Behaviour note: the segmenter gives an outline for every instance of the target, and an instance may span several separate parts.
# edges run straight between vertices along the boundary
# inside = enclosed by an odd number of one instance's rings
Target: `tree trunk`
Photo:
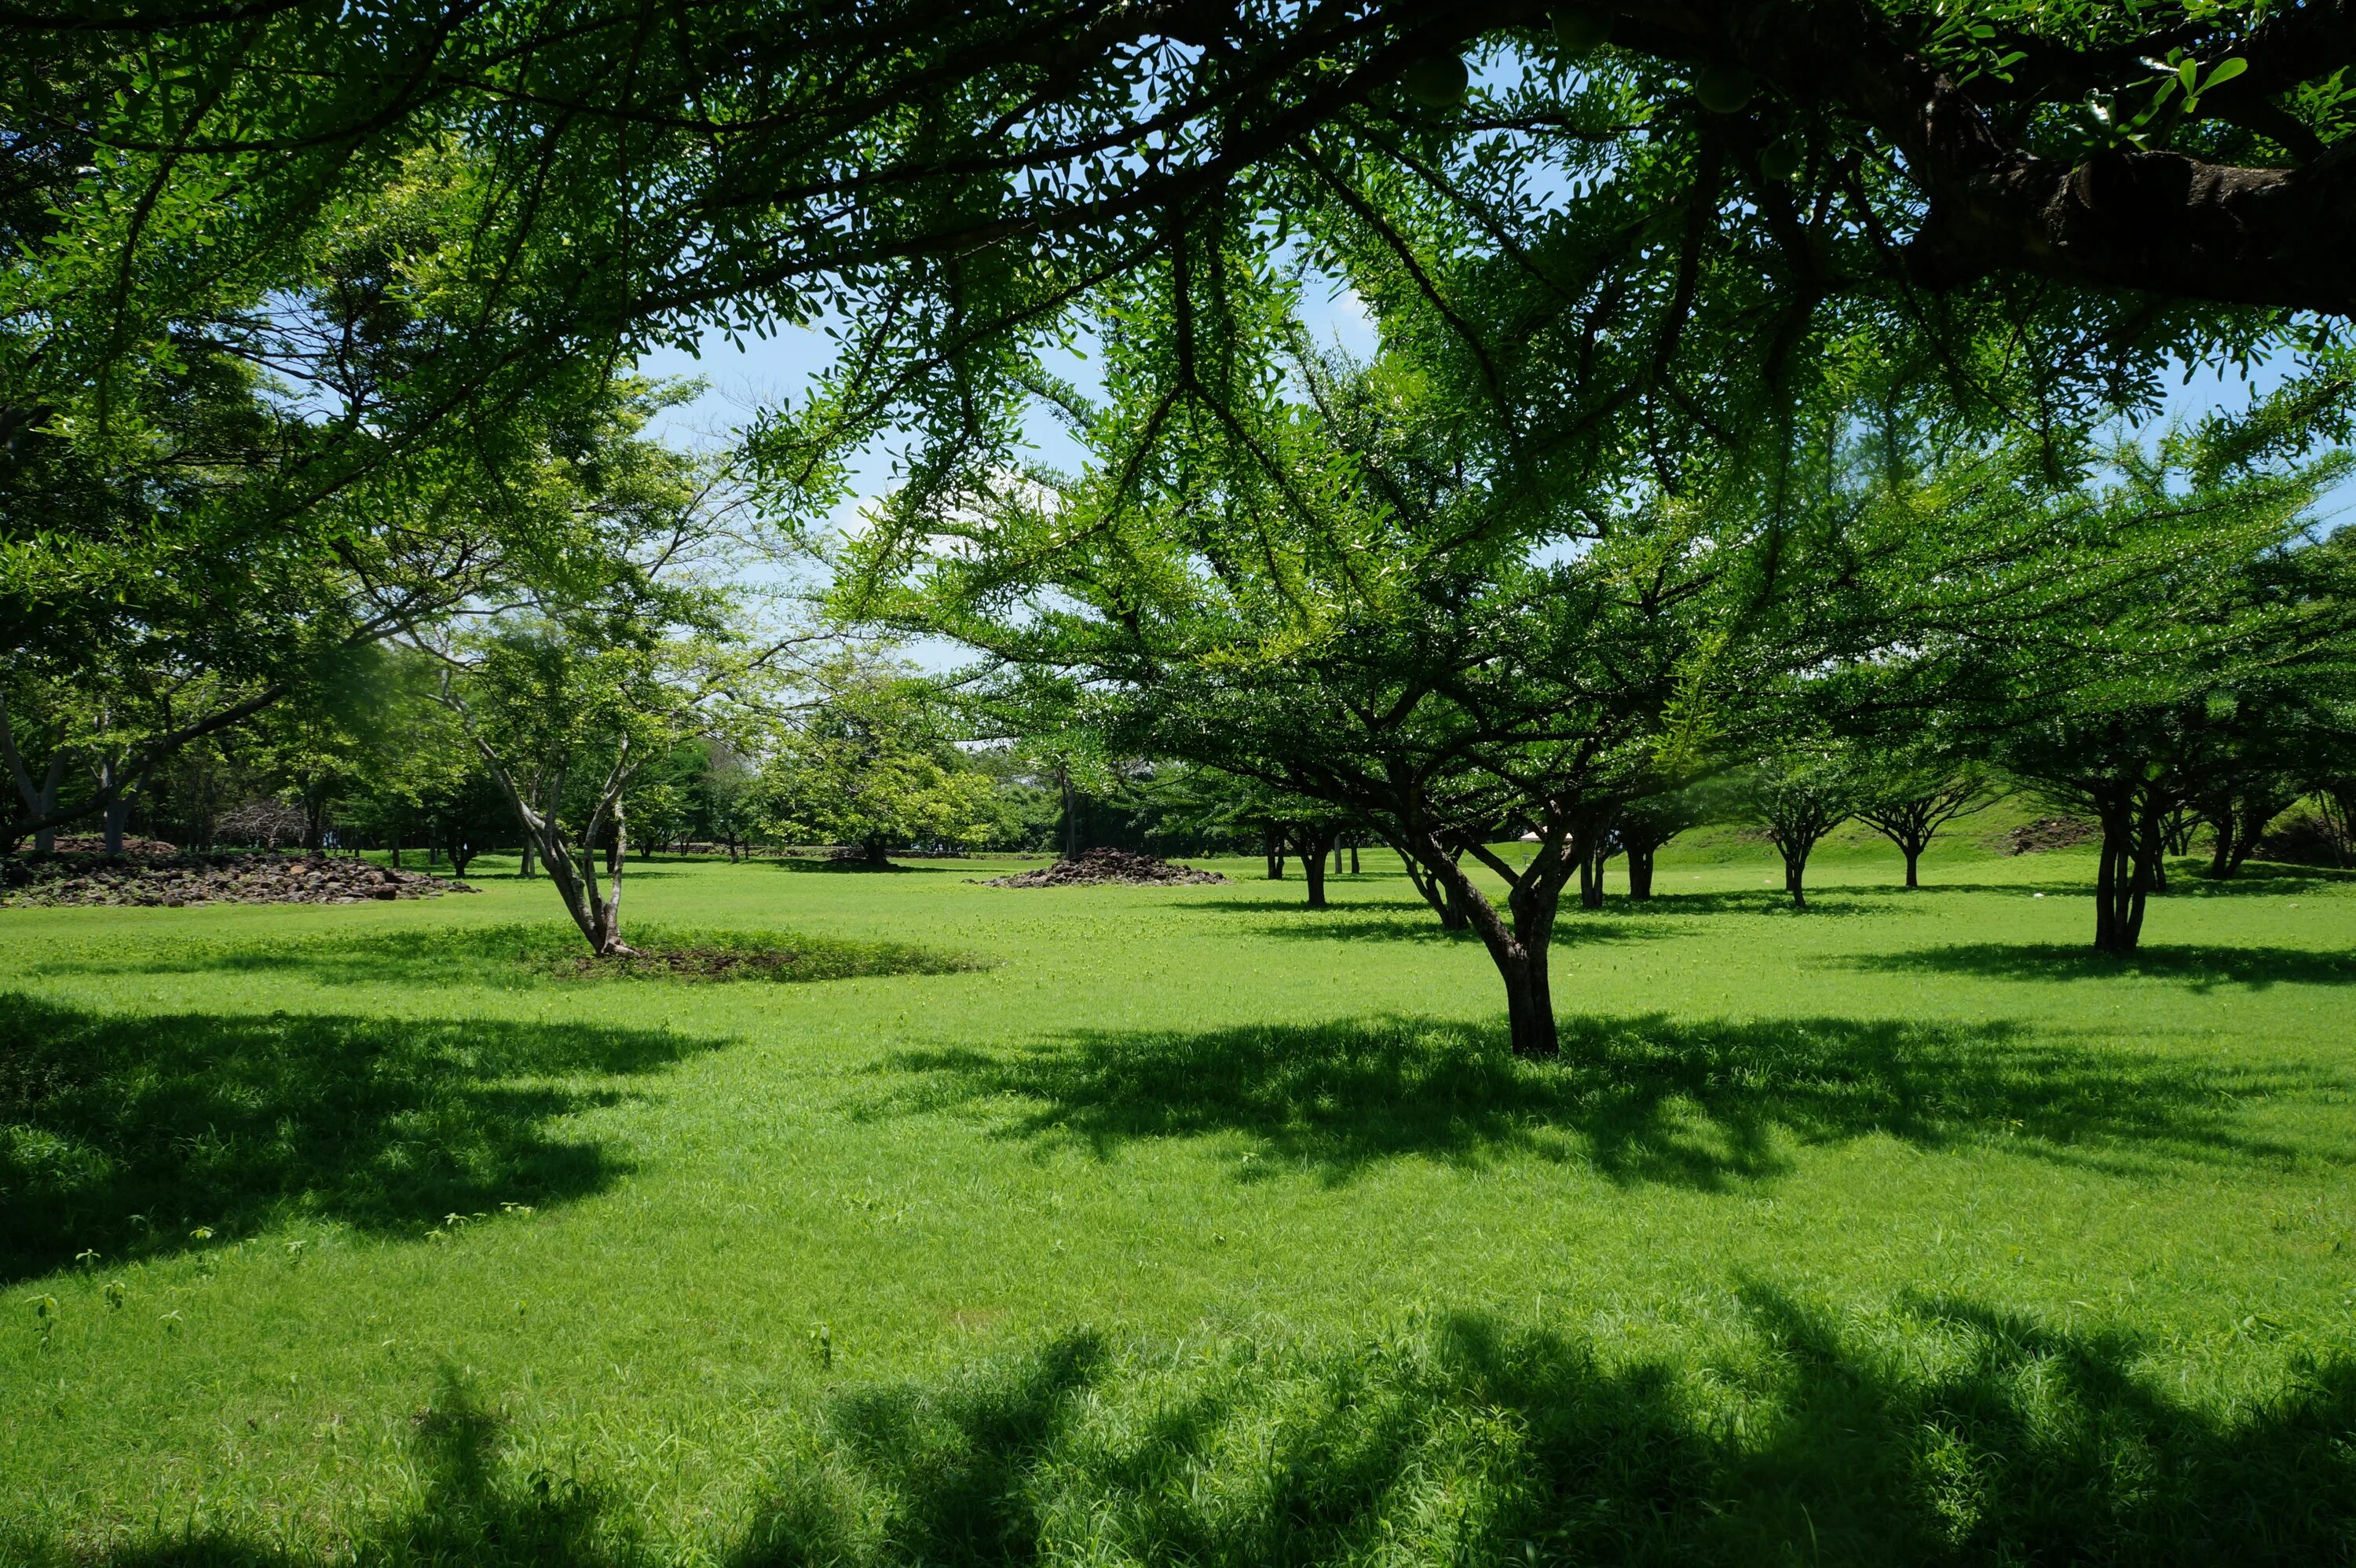
[[[1296,843],[1307,884],[1307,907],[1313,910],[1327,908],[1324,887],[1326,842],[1323,835],[1313,829],[1303,828]]]
[[[2113,803],[2097,808],[2104,832],[2098,871],[2096,950],[2114,956],[2129,956],[2136,951],[2142,928],[2151,869],[2159,850],[2157,822],[2144,823],[2131,804]]]
[[[1919,889],[1919,860],[1925,846],[1921,840],[1908,842],[1901,846],[1905,863],[1904,886],[1909,890]]]
[[[536,875],[535,858],[535,840],[528,836],[520,852],[519,878],[530,879]]]
[[[1354,834],[1349,839],[1349,870],[1352,875],[1361,874],[1360,849],[1360,842],[1359,836]]]
[[[1284,874],[1285,858],[1283,839],[1280,832],[1274,825],[1263,827],[1263,850],[1267,869],[1267,880],[1281,880]]]
[[[1509,1040],[1515,1055],[1526,1057],[1550,1057],[1559,1054],[1559,1036],[1552,1008],[1545,950],[1526,951],[1516,960],[1498,959],[1498,965],[1506,990]]]
[[[1785,889],[1795,911],[1804,912],[1806,908],[1804,890],[1804,871],[1808,852],[1804,847],[1783,851],[1783,858],[1785,873]]]
[[[881,837],[868,838],[863,844],[864,860],[867,865],[875,869],[886,869],[889,865],[887,846]]]
[[[1510,924],[1472,882],[1456,858],[1440,849],[1436,839],[1427,835],[1420,843],[1425,869],[1448,886],[1487,947],[1506,990],[1509,1040],[1516,1056],[1550,1057],[1559,1053],[1558,1035],[1551,1004],[1547,955],[1561,890],[1584,846],[1563,846],[1551,864],[1545,864],[1546,846],[1521,873],[1506,901]]]
[[[1591,911],[1600,910],[1603,905],[1602,866],[1600,855],[1590,852],[1580,857],[1579,866],[1580,903],[1582,909]]]
[[[1633,846],[1626,852],[1631,901],[1645,901],[1652,898],[1655,849],[1648,848],[1640,848]]]
[[[121,858],[124,852],[125,829],[130,803],[127,795],[119,795],[106,805],[103,816],[103,851],[109,858]]]
[[[44,772],[42,781],[36,792],[33,803],[33,815],[37,820],[54,815],[66,762],[65,752],[60,749],[53,753]],[[55,827],[45,827],[37,830],[34,836],[35,853],[41,854],[54,853]]]
[[[1079,852],[1076,792],[1071,782],[1067,766],[1059,765],[1056,773],[1060,796],[1062,815],[1061,835],[1062,842],[1061,857],[1067,860],[1077,860]]]
[[[2212,854],[2206,874],[2211,880],[2223,880],[2232,878],[2239,867],[2241,857],[2236,854],[2236,837],[2233,816],[2229,812],[2211,819],[2210,824],[2213,836]]]

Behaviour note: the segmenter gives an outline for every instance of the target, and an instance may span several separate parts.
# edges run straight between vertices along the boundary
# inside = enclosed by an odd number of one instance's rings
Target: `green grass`
[[[629,871],[632,937],[675,949],[791,952],[772,970],[582,979],[548,890],[481,867],[483,895],[394,905],[0,912],[0,1561],[475,1563],[2348,1562],[2356,1552],[2356,882],[2281,869],[2156,900],[2138,960],[2094,958],[2088,858],[1934,848],[1911,895],[1886,848],[1837,841],[1811,865],[1812,912],[1792,915],[1764,853],[1720,836],[1663,855],[1655,903],[1566,915],[1555,971],[1565,1058],[1518,1063],[1503,1048],[1497,981],[1475,943],[1442,934],[1396,870],[1339,879],[1323,913],[1235,861],[1233,887],[1000,891],[969,882],[1004,866],[930,862],[896,876],[659,861]]]

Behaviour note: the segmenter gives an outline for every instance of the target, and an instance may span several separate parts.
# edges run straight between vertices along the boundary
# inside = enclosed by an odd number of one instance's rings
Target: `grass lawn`
[[[2286,871],[2155,900],[2139,962],[2092,958],[2091,856],[1933,848],[1920,892],[1895,889],[1895,854],[1847,841],[1819,854],[1804,917],[1780,908],[1780,874],[1757,848],[1719,837],[1664,852],[1655,902],[1566,915],[1555,962],[1563,1059],[1525,1065],[1504,1051],[1500,985],[1476,942],[1444,936],[1386,855],[1310,913],[1294,880],[1177,889],[992,890],[974,862],[882,873],[659,861],[627,874],[634,930],[793,933],[797,964],[739,976],[584,978],[567,971],[553,893],[486,862],[480,896],[343,908],[0,911],[0,1561],[905,1563],[2350,1561],[2356,1536],[2356,882]]]

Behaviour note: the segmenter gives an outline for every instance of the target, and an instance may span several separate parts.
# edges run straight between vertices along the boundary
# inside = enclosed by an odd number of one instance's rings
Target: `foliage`
[[[903,668],[851,663],[819,672],[824,696],[785,731],[765,769],[761,784],[764,808],[774,827],[793,841],[857,845],[871,863],[881,865],[893,847],[948,847],[991,837],[995,792],[991,779],[961,757],[952,741],[948,715],[932,688]]]

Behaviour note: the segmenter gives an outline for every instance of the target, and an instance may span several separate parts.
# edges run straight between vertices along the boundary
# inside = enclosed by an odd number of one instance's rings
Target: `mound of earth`
[[[445,891],[476,891],[463,883],[422,872],[390,869],[359,859],[252,853],[116,861],[76,854],[0,859],[0,901],[21,904],[182,907],[208,903],[350,903],[439,896]]]
[[[152,863],[175,859],[181,854],[178,847],[167,841],[127,836],[122,839],[122,858],[133,860]],[[98,857],[105,854],[105,841],[102,835],[59,835],[53,840],[53,852],[61,856]]]
[[[2039,819],[2009,828],[2002,837],[2001,844],[2013,855],[2067,848],[2101,837],[2101,830],[2098,825],[2071,818],[2051,817]]]
[[[1174,864],[1149,855],[1115,848],[1091,848],[1076,859],[1063,859],[1042,869],[984,880],[983,885],[1023,888],[1076,886],[1112,883],[1133,885],[1207,884],[1227,882],[1223,875]]]

